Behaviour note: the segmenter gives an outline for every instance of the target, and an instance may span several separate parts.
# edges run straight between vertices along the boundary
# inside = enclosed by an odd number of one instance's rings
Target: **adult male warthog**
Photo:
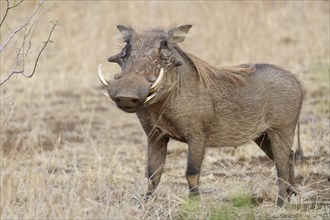
[[[147,199],[152,195],[160,180],[167,152],[167,144],[171,138],[188,144],[188,160],[186,172],[186,176],[189,186],[190,194],[199,194],[198,187],[200,172],[206,147],[235,147],[252,140],[274,161],[277,170],[279,190],[278,194],[277,205],[282,206],[287,197],[294,192],[294,168],[292,147],[295,129],[302,103],[303,91],[299,82],[293,74],[279,67],[268,64],[246,64],[232,67],[216,68],[181,49],[177,44],[184,41],[186,35],[192,25],[185,25],[166,31],[158,29],[154,29],[139,33],[129,27],[117,25],[126,45],[119,54],[108,58],[108,62],[116,62],[121,66],[122,72],[115,75],[113,80],[105,80],[99,64],[99,77],[101,81],[107,88],[107,95],[125,112],[136,113],[148,138],[148,158],[147,175],[149,179],[148,184]]]

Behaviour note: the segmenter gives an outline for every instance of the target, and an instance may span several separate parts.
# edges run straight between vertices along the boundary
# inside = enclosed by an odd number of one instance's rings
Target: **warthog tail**
[[[303,151],[301,147],[300,136],[300,124],[298,120],[297,127],[297,140],[298,148],[295,152],[295,160],[296,164],[298,163],[302,163],[304,159],[304,155]]]

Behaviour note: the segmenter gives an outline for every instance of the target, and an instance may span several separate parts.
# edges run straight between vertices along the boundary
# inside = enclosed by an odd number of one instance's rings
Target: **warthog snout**
[[[127,112],[135,112],[138,106],[140,106],[143,102],[143,100],[137,96],[133,94],[128,93],[125,91],[124,91],[112,97],[111,95],[112,100],[116,102],[117,106],[118,106],[122,109]]]
[[[100,64],[98,69],[100,81],[106,86],[108,91],[105,94],[109,97],[116,103],[118,107],[126,112],[131,113],[136,112],[141,105],[148,102],[155,97],[157,91],[161,84],[164,79],[164,72],[163,68],[161,68],[157,77],[151,82],[142,75],[122,73],[118,75],[126,75],[126,77],[114,77],[114,80],[106,80],[102,72],[102,65]]]
[[[126,112],[131,113],[136,112],[140,106],[144,103],[147,98],[149,94],[151,84],[147,82],[147,81],[140,77],[128,77],[129,79],[125,78],[114,80],[107,81],[107,87],[108,93],[111,99],[115,102],[118,107]]]

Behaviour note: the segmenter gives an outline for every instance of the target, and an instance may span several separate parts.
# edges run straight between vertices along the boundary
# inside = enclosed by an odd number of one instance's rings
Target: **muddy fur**
[[[277,205],[282,206],[289,194],[295,193],[294,186],[294,168],[292,146],[296,127],[302,103],[303,91],[299,82],[293,74],[277,66],[268,64],[245,64],[237,66],[217,68],[186,52],[178,46],[183,40],[192,25],[184,25],[169,31],[154,30],[138,33],[131,28],[119,26],[119,30],[123,33],[124,39],[127,44],[121,54],[111,57],[110,61],[118,63],[122,68],[121,76],[108,82],[108,93],[121,109],[128,112],[136,112],[139,119],[148,137],[148,163],[147,167],[148,187],[147,198],[154,192],[160,180],[166,158],[167,144],[171,138],[188,144],[188,152],[186,176],[191,194],[198,194],[199,175],[206,147],[237,147],[252,140],[274,161],[278,175],[278,194]],[[148,79],[157,77],[161,67],[165,70],[165,78],[157,90],[156,96],[147,103],[143,103],[149,95],[148,90],[152,82]]]

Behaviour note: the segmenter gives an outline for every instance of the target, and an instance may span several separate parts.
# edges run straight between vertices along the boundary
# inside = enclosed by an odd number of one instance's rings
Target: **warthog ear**
[[[169,34],[173,43],[179,43],[183,42],[189,30],[192,26],[193,25],[184,25],[180,26],[169,31]]]
[[[122,25],[117,25],[118,30],[120,31],[124,41],[128,41],[131,35],[131,34],[135,32],[131,27],[129,27]]]

